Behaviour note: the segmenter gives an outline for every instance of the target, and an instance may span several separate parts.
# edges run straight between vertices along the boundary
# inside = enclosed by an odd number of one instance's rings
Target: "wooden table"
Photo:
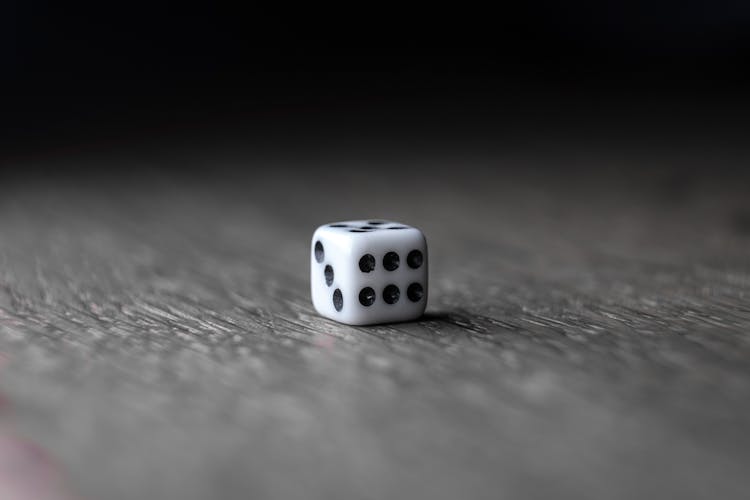
[[[159,499],[604,498],[747,498],[750,481],[750,200],[746,156],[720,157],[645,151],[525,148],[471,153],[471,147],[427,153],[416,148],[384,155],[372,150],[313,155],[200,148],[182,156],[155,153],[66,155],[24,160],[0,186],[0,344],[2,351],[0,429],[36,443],[62,465],[72,489],[91,499]],[[317,317],[309,298],[309,239],[317,224],[357,217],[390,218],[423,228],[431,250],[429,312],[418,322],[352,328]]]

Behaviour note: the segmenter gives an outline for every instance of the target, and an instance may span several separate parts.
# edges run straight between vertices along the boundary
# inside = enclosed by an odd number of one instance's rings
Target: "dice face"
[[[331,223],[318,227],[313,236],[311,246],[311,291],[314,307],[321,315],[346,324],[361,325],[412,320],[421,317],[427,304],[428,268],[426,240],[420,230],[403,224],[382,220],[372,219]]]

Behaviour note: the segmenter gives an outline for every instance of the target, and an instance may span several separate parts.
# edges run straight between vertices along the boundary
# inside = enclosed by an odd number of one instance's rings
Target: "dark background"
[[[394,5],[330,9],[291,7],[275,12],[210,4],[165,7],[147,3],[117,3],[99,7],[20,3],[4,5],[0,20],[2,84],[2,159],[5,166],[45,155],[65,155],[109,151],[124,154],[159,150],[168,154],[198,145],[220,150],[240,146],[258,152],[314,158],[350,150],[356,156],[399,156],[415,151],[482,155],[508,149],[554,148],[575,142],[590,148],[687,147],[709,148],[744,142],[748,105],[746,65],[750,54],[750,9],[742,2],[638,2],[625,5],[591,2],[562,6],[551,3],[499,4],[493,12],[452,7],[420,9]]]

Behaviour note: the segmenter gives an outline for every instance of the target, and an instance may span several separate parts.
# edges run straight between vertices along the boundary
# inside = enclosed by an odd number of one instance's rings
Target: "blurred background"
[[[409,153],[482,157],[508,151],[535,153],[550,149],[584,150],[654,148],[702,148],[743,146],[746,131],[750,10],[744,2],[713,2],[574,3],[562,6],[554,2],[504,3],[491,10],[388,7],[339,9],[310,8],[269,10],[204,4],[165,7],[150,3],[116,3],[105,6],[62,6],[49,2],[9,2],[4,5],[0,22],[2,78],[2,162],[17,172],[44,156],[93,155],[108,151],[132,155],[161,153],[173,158],[191,147],[243,148],[246,153],[324,159],[347,154],[350,159],[380,157],[404,158]],[[184,171],[189,165],[180,160],[174,171]],[[99,175],[119,168],[112,161]],[[162,156],[160,170],[169,164]]]

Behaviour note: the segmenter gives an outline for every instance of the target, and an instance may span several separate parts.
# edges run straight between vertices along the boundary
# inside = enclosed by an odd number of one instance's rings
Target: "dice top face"
[[[319,314],[343,323],[361,325],[411,320],[420,317],[424,312],[427,300],[428,268],[426,241],[421,231],[416,228],[400,223],[377,219],[369,219],[329,223],[319,227],[314,233],[311,244],[311,291],[313,303]]]

